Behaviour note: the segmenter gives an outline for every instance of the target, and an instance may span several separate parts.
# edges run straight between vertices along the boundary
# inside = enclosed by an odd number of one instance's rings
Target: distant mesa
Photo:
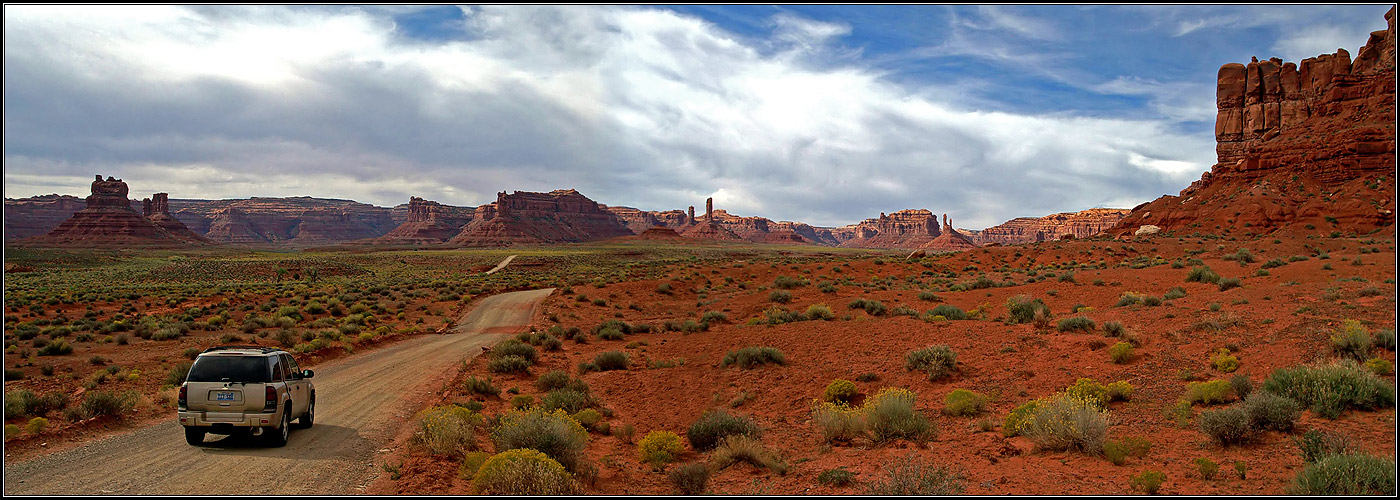
[[[979,245],[988,245],[994,243],[1009,245],[1073,238],[1086,238],[1100,233],[1113,227],[1131,211],[1127,209],[1096,208],[1077,212],[1059,213],[1037,218],[1027,217],[1017,218],[998,225],[967,235],[970,239]]]
[[[450,206],[416,197],[410,197],[407,219],[384,236],[363,241],[382,244],[441,244],[461,233],[462,228],[473,220],[475,213],[475,208]]]
[[[1325,234],[1335,231],[1363,233],[1394,224],[1396,166],[1395,7],[1385,14],[1388,29],[1373,32],[1354,60],[1346,49],[1306,59],[1297,65],[1277,58],[1222,65],[1217,76],[1217,164],[1176,196],[1166,196],[1140,206],[1109,231],[1114,236],[1130,236],[1143,226],[1158,226],[1163,232],[1240,233],[1263,234],[1278,231]]]
[[[943,232],[936,217],[931,211],[924,209],[906,209],[889,214],[881,213],[879,217],[865,220],[849,227],[849,238],[841,242],[839,246],[858,248],[895,248],[908,249],[919,248],[933,241]]]

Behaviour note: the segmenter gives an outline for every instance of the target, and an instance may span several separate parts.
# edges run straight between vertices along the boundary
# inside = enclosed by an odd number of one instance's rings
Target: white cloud
[[[1182,135],[1157,118],[1132,120],[970,111],[961,95],[898,85],[859,65],[832,65],[812,48],[849,33],[851,27],[780,14],[772,19],[772,43],[804,49],[766,53],[701,19],[652,8],[487,6],[466,10],[465,39],[428,43],[402,40],[384,11],[279,7],[114,9],[11,6],[6,9],[6,196],[40,194],[87,183],[76,181],[97,172],[127,178],[134,192],[167,191],[176,198],[312,195],[395,205],[414,195],[467,206],[490,202],[496,191],[576,188],[600,202],[659,211],[703,204],[705,195],[733,213],[835,226],[908,207],[953,214],[961,227],[989,226],[1017,216],[1041,215],[1175,192],[1212,163],[1214,145],[1209,133]],[[1000,15],[1000,24],[1029,33],[1053,32],[1023,18]],[[1131,88],[1126,81],[1111,91],[1165,94],[1161,83]],[[1200,114],[1188,108],[1167,116]]]

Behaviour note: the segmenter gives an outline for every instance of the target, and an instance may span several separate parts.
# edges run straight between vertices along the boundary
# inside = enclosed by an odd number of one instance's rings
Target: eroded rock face
[[[984,229],[968,235],[970,239],[979,245],[994,243],[1009,245],[1062,239],[1066,236],[1077,238],[1090,237],[1115,226],[1131,210],[1125,209],[1091,209],[1083,211],[1059,213],[1037,218],[1027,217],[1013,219],[1002,224]]]
[[[329,244],[382,236],[407,219],[407,210],[400,212],[350,200],[297,197],[277,198],[256,197],[247,199],[219,200],[170,200],[172,215],[179,219],[197,233],[203,233],[213,241],[228,243],[296,245]]]
[[[694,225],[681,233],[681,236],[688,238],[724,241],[743,241],[746,239],[729,230],[721,224],[713,222],[705,222]]]
[[[1387,30],[1373,32],[1353,61],[1347,49],[1306,59],[1295,65],[1275,59],[1223,65],[1217,77],[1217,163],[1177,196],[1166,196],[1137,208],[1109,232],[1117,236],[1129,235],[1142,225],[1156,225],[1164,231],[1231,232],[1260,234],[1283,229],[1329,233],[1333,230],[1363,232],[1394,224],[1395,194],[1395,8],[1386,14]],[[1307,225],[1326,229],[1305,230]]]
[[[851,238],[841,242],[839,246],[861,248],[918,248],[934,240],[941,232],[937,217],[930,211],[925,209],[907,209],[888,214],[881,213],[878,218],[867,219],[851,227]]]
[[[91,185],[91,193],[85,200],[85,207],[74,213],[46,235],[29,238],[23,242],[44,245],[83,246],[181,246],[202,241],[165,213],[163,221],[153,221],[132,208],[132,202],[127,197],[130,190],[124,181],[109,176],[105,180],[98,174]],[[157,222],[173,222],[168,229]]]
[[[433,244],[445,242],[458,234],[464,226],[472,220],[474,213],[472,208],[450,206],[412,196],[408,205],[408,216],[404,222],[383,236],[368,241],[385,244]]]
[[[591,241],[634,234],[621,219],[601,205],[572,189],[540,193],[518,191],[508,195],[503,192],[498,193],[497,201],[477,208],[476,217],[447,243],[457,246],[505,246],[517,244]]]
[[[944,230],[939,236],[918,248],[932,252],[950,252],[961,251],[976,248],[979,246],[968,237],[964,235],[953,227],[947,214],[943,214],[943,221]]]
[[[86,200],[74,196],[53,194],[20,199],[6,199],[4,205],[4,240],[8,242],[23,238],[47,234],[78,211],[86,207]]]
[[[169,206],[168,193],[155,193],[151,198],[142,200],[146,218],[182,241],[201,244],[210,243],[208,239],[201,235],[195,233],[184,224],[169,213]]]

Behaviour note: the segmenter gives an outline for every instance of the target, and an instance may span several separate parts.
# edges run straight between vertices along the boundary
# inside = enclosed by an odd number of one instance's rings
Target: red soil
[[[737,464],[713,475],[708,490],[719,493],[850,494],[880,477],[882,465],[908,453],[962,471],[970,494],[1130,494],[1129,475],[1156,469],[1168,475],[1161,492],[1175,494],[1280,494],[1304,464],[1289,436],[1272,431],[1252,445],[1218,448],[1193,425],[1181,429],[1165,413],[1186,391],[1180,372],[1193,371],[1201,379],[1230,378],[1209,366],[1211,352],[1231,344],[1256,387],[1274,370],[1328,357],[1327,333],[1343,319],[1359,319],[1371,329],[1395,328],[1395,284],[1395,257],[1392,230],[1386,240],[1271,238],[1239,241],[1160,238],[1123,242],[1085,240],[980,249],[910,262],[855,260],[837,270],[842,259],[672,266],[669,279],[574,287],[572,296],[558,292],[548,300],[536,324],[580,328],[587,332],[610,318],[660,327],[666,321],[696,320],[706,311],[724,311],[730,322],[699,333],[659,332],[629,335],[621,341],[566,342],[561,352],[544,352],[528,377],[488,374],[484,356],[470,362],[464,375],[493,376],[498,387],[541,398],[533,383],[536,376],[555,369],[577,374],[577,365],[603,351],[621,350],[631,355],[631,369],[582,376],[613,415],[605,421],[614,429],[631,423],[637,440],[653,429],[684,433],[704,411],[717,407],[753,417],[764,429],[763,444],[783,455],[791,470],[783,477],[751,465]],[[1027,439],[976,430],[979,419],[999,423],[1013,407],[1063,389],[1083,376],[1105,383],[1124,379],[1135,387],[1131,401],[1111,404],[1110,440],[1139,435],[1153,442],[1150,454],[1121,466],[1080,453],[1040,451]],[[872,372],[879,380],[855,383],[866,396],[888,386],[908,388],[918,394],[917,409],[937,424],[938,436],[928,443],[826,445],[811,418],[811,404],[833,378],[852,380]],[[1222,292],[1214,285],[1184,282],[1191,266],[1074,270],[1074,283],[1052,278],[1027,284],[1025,274],[1012,274],[1018,286],[938,293],[939,299],[969,311],[986,303],[987,319],[930,323],[907,317],[873,317],[846,304],[860,297],[927,311],[940,302],[919,301],[917,288],[904,289],[906,278],[929,279],[925,273],[959,272],[955,284],[974,281],[978,268],[996,281],[1006,281],[996,269],[1105,260],[1111,265],[1141,257],[1183,261],[1202,248],[1199,258],[1224,277],[1241,277],[1244,286]],[[1004,323],[1007,298],[1024,294],[1044,300],[1059,321],[1079,303],[1093,308],[1080,314],[1096,322],[1121,321],[1144,342],[1131,362],[1115,365],[1098,342],[1109,341],[1100,333],[1066,333]],[[586,491],[609,494],[673,494],[667,474],[638,462],[636,444],[593,432],[587,448],[588,461],[598,467],[598,478]],[[403,461],[403,477],[395,482],[382,474],[371,493],[470,493],[470,480],[457,477],[457,462],[429,456],[405,442],[413,429],[406,429],[389,461]],[[1372,454],[1395,457],[1395,409],[1349,413],[1328,421],[1305,411],[1298,429],[1325,428],[1358,438]],[[838,319],[771,326],[743,325],[770,306],[767,289],[778,275],[807,277],[812,284],[794,289],[787,309],[798,311],[818,302],[832,307]],[[907,351],[945,343],[958,353],[959,368],[952,377],[933,382],[903,367]],[[748,346],[773,346],[784,352],[788,364],[747,370],[719,367],[726,352]],[[942,415],[943,396],[960,387],[993,396],[986,412],[976,418]],[[1179,285],[1188,295],[1158,306],[1114,307],[1123,291],[1158,296]],[[816,475],[838,466],[855,473],[857,486],[838,487],[820,485]],[[1304,245],[1328,251],[1330,258],[1294,262],[1255,276],[1268,259],[1313,254]],[[817,282],[845,278],[863,283],[877,277],[894,279],[866,289],[851,283],[830,294],[819,292]],[[1201,456],[1223,465],[1213,480],[1202,480],[1192,461]],[[484,399],[486,416],[505,413],[511,393]],[[1193,330],[1193,323],[1225,317],[1241,323],[1221,330]],[[1243,266],[1222,258],[1242,247],[1250,248],[1257,262]],[[470,400],[457,383],[439,402]],[[690,450],[666,471],[683,463],[706,460],[707,455]],[[1238,459],[1248,465],[1247,479],[1236,479],[1231,463]],[[683,360],[679,367],[648,368],[651,361]],[[574,299],[579,294],[608,300],[603,307]],[[1378,348],[1375,355],[1394,362],[1396,354]],[[672,283],[672,294],[658,293],[660,283]],[[709,283],[704,297],[694,292]],[[490,452],[489,439],[478,440]]]

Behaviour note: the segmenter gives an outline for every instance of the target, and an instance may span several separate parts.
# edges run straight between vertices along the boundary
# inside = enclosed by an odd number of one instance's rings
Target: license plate
[[[235,401],[235,393],[231,391],[220,391],[215,393],[215,401]]]

